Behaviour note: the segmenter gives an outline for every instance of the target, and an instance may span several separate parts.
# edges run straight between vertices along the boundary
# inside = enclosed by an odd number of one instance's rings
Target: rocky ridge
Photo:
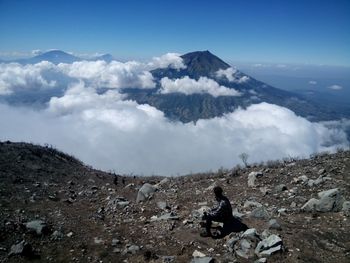
[[[216,173],[196,174],[173,178],[153,177],[134,177],[120,176],[92,169],[79,161],[48,146],[44,147],[22,143],[0,142],[0,262],[25,262],[30,259],[35,262],[220,262],[350,262],[349,224],[350,208],[350,151],[340,151],[335,154],[320,154],[304,160],[286,160],[230,170],[220,170]],[[250,227],[244,232],[232,233],[221,239],[199,237],[201,213],[215,204],[211,189],[216,185],[222,186],[234,209],[234,215]]]

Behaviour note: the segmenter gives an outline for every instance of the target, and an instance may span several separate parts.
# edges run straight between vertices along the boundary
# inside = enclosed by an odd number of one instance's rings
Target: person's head
[[[213,191],[215,195],[216,199],[220,199],[223,195],[223,189],[219,186],[217,186],[213,188]]]

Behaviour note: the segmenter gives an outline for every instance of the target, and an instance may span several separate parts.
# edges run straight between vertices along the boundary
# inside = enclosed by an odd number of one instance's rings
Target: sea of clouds
[[[0,106],[0,140],[22,141],[43,144],[47,143],[75,156],[88,164],[100,169],[111,170],[120,173],[175,175],[202,171],[215,170],[221,167],[230,168],[241,162],[238,155],[244,152],[249,155],[248,162],[257,162],[293,156],[306,157],[312,153],[324,151],[334,151],[339,147],[348,147],[348,141],[342,127],[325,123],[313,123],[280,106],[264,103],[252,105],[246,109],[239,109],[224,116],[186,124],[168,120],[161,111],[149,105],[141,105],[128,99],[120,92],[120,88],[131,88],[148,89],[156,87],[156,82],[150,71],[156,68],[172,67],[178,70],[185,67],[180,56],[173,52],[144,63],[135,61],[123,62],[85,61],[55,65],[49,62],[26,65],[15,63],[0,63],[0,96],[10,97],[20,93],[24,90],[31,90],[38,93],[58,88],[63,90],[61,96],[51,96],[40,109],[27,105],[23,106],[2,102]],[[181,79],[162,78],[159,93],[181,92],[186,94],[201,93],[208,93],[214,96],[240,96],[239,92],[220,85],[213,79],[204,77],[196,80],[185,77]],[[230,81],[250,81],[233,77],[236,71],[231,69],[217,72],[218,77],[225,77]],[[108,91],[101,92],[101,87]]]

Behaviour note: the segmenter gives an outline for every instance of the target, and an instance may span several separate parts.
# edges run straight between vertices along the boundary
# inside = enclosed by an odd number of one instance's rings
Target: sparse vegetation
[[[247,162],[249,155],[246,153],[241,153],[238,157],[240,158],[245,166],[246,167],[248,167],[248,163]]]

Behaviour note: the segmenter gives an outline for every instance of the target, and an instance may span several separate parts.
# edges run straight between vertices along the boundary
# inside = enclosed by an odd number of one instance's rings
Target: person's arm
[[[218,206],[214,208],[211,210],[210,211],[208,214],[213,217],[215,217],[219,215],[224,211],[225,207],[225,202],[222,200],[221,200],[218,205]]]

